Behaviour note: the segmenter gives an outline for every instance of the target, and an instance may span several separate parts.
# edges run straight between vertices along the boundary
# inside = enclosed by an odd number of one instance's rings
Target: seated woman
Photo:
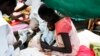
[[[48,23],[48,27],[51,31],[54,30],[55,30],[56,44],[55,42],[56,46],[50,45],[48,45],[46,41],[42,41],[40,38],[41,47],[45,50],[46,49],[52,51],[52,53],[56,55],[60,56],[64,55],[63,56],[71,55],[69,56],[76,56],[77,52],[79,48],[79,44],[80,42],[77,35],[77,32],[72,22],[70,17],[61,17],[55,13],[55,11],[53,9],[49,8],[45,5],[41,5],[41,7],[40,7],[38,12],[40,17]]]

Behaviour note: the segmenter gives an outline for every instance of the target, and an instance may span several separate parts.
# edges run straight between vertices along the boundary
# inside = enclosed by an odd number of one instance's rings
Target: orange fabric
[[[71,25],[71,21],[70,17],[66,17],[62,19],[55,24],[55,27],[57,35],[60,33],[69,33],[72,28]]]

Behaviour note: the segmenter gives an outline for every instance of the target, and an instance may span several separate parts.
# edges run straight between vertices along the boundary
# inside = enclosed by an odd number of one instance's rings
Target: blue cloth
[[[42,37],[42,41],[46,41],[49,45],[52,44],[53,41],[55,40],[54,35],[54,31],[49,31],[48,26],[47,28],[47,24],[48,23],[44,22],[40,24],[39,27],[42,33],[43,33]]]

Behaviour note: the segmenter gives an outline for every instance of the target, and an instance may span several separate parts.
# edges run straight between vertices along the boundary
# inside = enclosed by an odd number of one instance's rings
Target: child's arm
[[[16,48],[21,46],[22,45],[22,41],[20,40],[13,45],[14,47],[15,50]]]
[[[72,49],[70,39],[68,35],[68,33],[60,33],[64,44],[64,47],[59,47],[49,46],[47,43],[43,42],[41,43],[41,47],[46,49],[50,49],[52,51],[57,51],[65,53],[71,53],[72,51]]]

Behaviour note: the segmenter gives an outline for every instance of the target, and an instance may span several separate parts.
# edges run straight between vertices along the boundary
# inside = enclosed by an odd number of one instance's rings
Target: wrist
[[[45,49],[45,55],[51,55],[51,50],[49,49]]]
[[[46,53],[47,52],[51,52],[51,49],[44,49]]]
[[[14,49],[16,49],[16,48],[21,46],[22,45],[22,41],[19,40],[18,42],[14,43],[13,47],[14,45]]]
[[[19,45],[22,45],[22,41],[20,39],[18,42]]]

